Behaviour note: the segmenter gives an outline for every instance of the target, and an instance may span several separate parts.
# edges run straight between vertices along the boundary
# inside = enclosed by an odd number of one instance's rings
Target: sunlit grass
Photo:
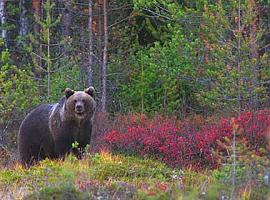
[[[83,159],[79,160],[75,157],[71,155],[66,157],[65,161],[61,160],[53,160],[45,159],[38,164],[29,168],[24,168],[18,164],[12,167],[12,169],[4,168],[0,171],[0,189],[9,193],[13,197],[18,196],[19,192],[23,188],[25,194],[38,194],[42,195],[45,191],[50,194],[54,192],[58,193],[60,188],[68,188],[67,192],[71,190],[76,190],[79,192],[91,192],[95,193],[95,190],[100,190],[105,191],[110,195],[123,195],[118,193],[124,193],[123,188],[129,188],[133,197],[137,196],[138,198],[142,193],[147,195],[150,191],[150,197],[154,194],[159,195],[159,193],[163,193],[167,194],[169,190],[176,182],[180,183],[183,173],[179,170],[174,170],[161,163],[148,159],[141,159],[134,157],[129,157],[118,155],[112,155],[111,153],[103,151],[99,154],[92,155],[87,154]],[[5,189],[9,187],[8,191]]]
[[[213,171],[207,170],[195,171],[191,168],[181,170],[171,168],[162,163],[149,159],[144,159],[132,156],[114,155],[106,151],[102,151],[98,154],[87,154],[80,160],[71,155],[67,156],[65,160],[53,160],[45,159],[38,164],[29,168],[25,168],[18,164],[0,170],[0,198],[3,199],[11,198],[16,199],[48,199],[47,196],[57,199],[87,199],[91,198],[128,199],[175,199],[179,200],[200,199],[217,199],[223,195],[229,197],[231,189],[230,181],[226,183],[219,177],[227,177],[227,173],[226,168],[221,168]],[[254,189],[251,188],[252,182],[251,185],[244,185],[240,189],[239,198],[251,199],[252,195],[260,195],[260,192],[254,193]],[[265,192],[266,187],[260,190]]]

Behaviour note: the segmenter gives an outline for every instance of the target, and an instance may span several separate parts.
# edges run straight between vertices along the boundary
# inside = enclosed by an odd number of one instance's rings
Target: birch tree
[[[101,104],[101,110],[102,112],[106,112],[107,91],[107,56],[108,40],[108,26],[107,9],[107,0],[104,0],[103,3],[103,11],[104,21],[103,25],[104,33],[103,53],[102,68],[101,80],[102,84],[101,89],[102,87]]]
[[[88,48],[89,46],[88,63],[88,75],[87,80],[88,78],[88,84],[89,86],[93,85],[93,28],[92,30],[93,24],[93,4],[92,0],[89,0],[89,7],[88,5],[89,13],[88,25],[89,33],[89,43]]]
[[[6,22],[5,9],[5,0],[0,0],[0,13],[1,29],[1,36],[6,43],[7,33],[7,29],[6,31],[4,27]]]
[[[26,4],[25,0],[20,0],[20,36],[25,36],[28,32],[29,31],[28,28],[29,30],[28,26],[28,22],[26,14],[27,13],[27,9],[25,5]]]

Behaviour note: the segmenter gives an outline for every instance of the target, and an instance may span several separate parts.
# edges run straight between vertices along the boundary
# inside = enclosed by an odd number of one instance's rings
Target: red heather
[[[222,119],[215,123],[210,123],[200,118],[180,122],[176,120],[162,117],[157,117],[153,119],[138,115],[132,116],[120,117],[120,125],[114,127],[112,131],[107,132],[101,139],[112,151],[134,154],[155,158],[164,162],[173,167],[191,167],[199,169],[205,167],[215,168],[219,166],[220,155],[227,155],[227,150],[222,144],[232,138],[233,126],[237,135],[237,139],[246,139],[250,149],[257,150],[260,148],[266,148],[268,143],[266,130],[270,125],[270,110],[261,110],[255,113],[251,112],[244,112],[234,119],[234,127],[231,119]]]

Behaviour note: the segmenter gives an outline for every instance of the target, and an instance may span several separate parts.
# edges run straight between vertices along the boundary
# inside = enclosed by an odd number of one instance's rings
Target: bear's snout
[[[78,113],[83,113],[84,111],[84,105],[81,103],[76,103],[75,108],[75,112]]]

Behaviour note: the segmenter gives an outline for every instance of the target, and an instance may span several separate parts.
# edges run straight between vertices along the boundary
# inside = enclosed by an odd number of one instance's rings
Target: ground
[[[0,174],[0,199],[54,199],[126,199],[166,199],[210,199],[229,198],[231,194],[231,181],[225,177],[231,172],[228,167],[223,169],[195,171],[191,169],[173,169],[160,162],[149,159],[144,159],[132,156],[114,155],[105,151],[95,154],[86,154],[84,158],[80,160],[71,155],[67,157],[65,161],[61,160],[51,160],[47,159],[34,166],[28,168],[24,168],[15,161],[7,167],[1,167]],[[269,192],[269,186],[254,189],[255,182],[248,182],[248,184],[243,184],[238,191],[237,199],[267,199]],[[229,180],[229,182],[219,180]]]

